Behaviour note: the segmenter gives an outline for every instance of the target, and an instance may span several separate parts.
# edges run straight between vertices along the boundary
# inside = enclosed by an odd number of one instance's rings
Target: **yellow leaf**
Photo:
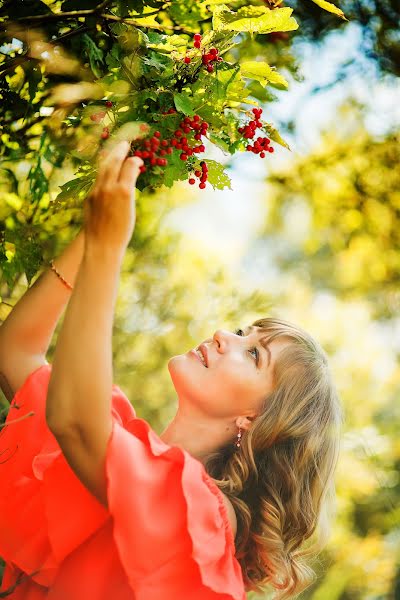
[[[314,3],[323,9],[331,13],[335,14],[341,18],[347,21],[347,20],[342,10],[340,9],[335,5],[325,0],[312,0]]]

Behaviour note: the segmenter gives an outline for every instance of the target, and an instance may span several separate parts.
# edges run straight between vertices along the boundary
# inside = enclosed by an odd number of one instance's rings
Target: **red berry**
[[[168,114],[172,114],[176,112],[176,109],[172,108],[171,107],[168,111]]]
[[[141,165],[139,169],[141,173],[145,172],[147,169],[145,165]]]
[[[199,133],[197,134],[195,134],[194,139],[198,141],[200,141],[202,137],[203,136]]]
[[[182,131],[178,129],[179,130],[176,130],[174,134],[176,138],[177,137],[178,138],[182,136]]]
[[[207,64],[207,71],[211,73],[212,71],[213,73],[214,69],[213,65],[209,64],[208,66]]]
[[[193,155],[193,149],[189,148],[186,150],[186,151],[189,156]]]
[[[205,182],[201,182],[199,185],[199,186],[200,189],[204,189],[206,187],[206,183]]]
[[[193,184],[197,183],[196,182],[194,178],[191,178],[187,181],[189,181],[189,184],[193,185]]]
[[[201,177],[202,174],[200,170],[196,170],[195,172],[195,176],[197,177]]]
[[[193,120],[197,122],[200,121],[201,117],[200,116],[196,114],[195,116],[194,114]]]
[[[247,151],[252,151],[253,149],[254,148],[250,145],[247,145],[246,148]]]
[[[107,101],[106,100],[105,105],[107,108],[111,108],[113,106],[113,102],[111,101]]]
[[[189,64],[191,62],[191,58],[187,56],[184,58],[184,62],[187,64]]]
[[[191,132],[191,128],[189,126],[185,126],[184,128],[183,126],[183,130],[185,133],[189,133]]]
[[[204,152],[205,151],[205,147],[203,144],[199,146],[199,150],[200,152]]]
[[[200,41],[195,41],[194,43],[194,47],[198,49],[200,49],[201,46]]]
[[[185,137],[181,137],[180,142],[183,144],[187,144],[187,138]]]
[[[134,157],[135,156],[142,158],[142,151],[138,150],[137,149],[134,153]]]
[[[171,141],[171,146],[176,147],[178,142],[174,137]]]
[[[156,138],[160,138],[161,137],[161,133],[158,131],[156,131],[155,130],[154,135]]]
[[[218,49],[214,48],[211,48],[209,52],[209,54],[212,54],[210,55],[214,56],[218,55]]]
[[[274,148],[272,147],[268,147],[268,151],[271,153],[275,152],[274,151]]]
[[[171,148],[170,146],[167,150],[167,154],[172,154],[173,150],[172,146]]]
[[[150,153],[146,150],[142,152],[142,158],[149,158],[150,154]]]
[[[194,35],[194,39],[196,40],[200,40],[201,38],[201,34],[197,33],[195,34]]]
[[[110,133],[108,128],[106,127],[105,127],[102,132],[101,137],[103,139],[107,139],[109,137]]]
[[[166,156],[164,155],[167,153],[165,149],[161,149],[160,151],[160,155],[162,156]]]
[[[157,164],[157,159],[154,157],[150,159],[150,163],[153,167],[154,166]]]
[[[166,159],[162,158],[158,158],[157,160],[157,164],[160,166],[166,166],[167,164],[167,163]]]
[[[184,161],[186,161],[188,157],[188,155],[184,153],[183,152],[180,156],[180,159]]]
[[[209,125],[205,120],[202,124],[202,128],[204,129],[208,129]]]
[[[265,158],[265,152],[261,152],[260,155],[261,158]]]

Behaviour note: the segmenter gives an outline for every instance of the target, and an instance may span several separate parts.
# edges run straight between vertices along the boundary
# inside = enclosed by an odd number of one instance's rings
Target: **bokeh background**
[[[131,400],[138,413],[160,433],[174,413],[177,399],[167,371],[168,358],[192,348],[219,328],[233,329],[266,315],[277,315],[300,324],[320,341],[329,354],[345,412],[341,453],[336,476],[337,510],[329,543],[314,566],[319,578],[300,597],[309,600],[398,600],[400,596],[400,401],[400,169],[399,165],[400,105],[400,58],[399,9],[394,2],[360,2],[341,3],[350,21],[341,23],[305,2],[285,3],[295,8],[303,24],[287,49],[284,37],[254,50],[279,63],[290,84],[288,92],[276,90],[264,98],[264,116],[276,124],[288,142],[292,151],[279,147],[266,159],[244,153],[232,159],[209,145],[206,155],[227,164],[232,181],[232,191],[195,190],[184,182],[150,195],[138,193],[138,225],[124,261],[116,310],[113,348],[114,380]],[[20,209],[28,191],[27,176],[32,164],[28,159],[5,165],[15,178],[14,190],[9,187],[9,174],[2,168],[0,211],[3,223]],[[79,229],[81,212],[78,206],[47,220],[45,227],[48,235],[44,259],[59,254]],[[2,280],[0,314],[2,322],[26,289],[28,280],[22,272],[11,285]],[[59,186],[73,177],[72,165],[49,173],[50,186],[42,201],[47,203],[58,194]],[[57,331],[47,357],[51,363]],[[271,597],[249,594],[249,600]]]

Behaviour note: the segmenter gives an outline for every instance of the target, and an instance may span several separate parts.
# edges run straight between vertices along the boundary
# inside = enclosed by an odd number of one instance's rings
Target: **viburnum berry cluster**
[[[203,143],[195,144],[202,141],[202,136],[206,136],[209,124],[196,114],[191,118],[187,116],[181,121],[178,129],[174,131],[173,136],[162,138],[161,131],[155,131],[151,138],[142,138],[134,141],[132,145],[133,155],[142,158],[145,164],[139,168],[142,173],[147,171],[148,167],[159,166],[165,167],[169,163],[165,156],[173,153],[174,149],[180,151],[180,160],[187,161],[189,157],[195,154],[205,152],[205,147]],[[162,114],[167,115],[175,114],[176,110],[172,108]]]
[[[202,55],[202,61],[203,65],[205,65],[208,72],[213,72],[214,68],[213,62],[219,62],[223,60],[222,57],[218,56],[218,52],[219,52],[217,48],[211,48],[209,52]]]
[[[93,113],[90,117],[90,119],[94,122],[99,123],[103,120],[106,115],[106,111],[100,111],[96,113]],[[106,139],[110,136],[110,132],[108,126],[104,126],[101,135],[101,139]],[[108,100],[104,102],[105,107],[109,109],[113,107],[113,102]]]
[[[206,187],[206,183],[208,178],[208,167],[206,162],[201,160],[200,164],[201,170],[197,169],[194,171],[194,175],[200,180],[199,187],[200,189],[204,189]],[[189,184],[193,185],[197,182],[193,176],[189,178]]]
[[[252,110],[254,117],[248,124],[242,127],[238,128],[239,133],[241,133],[245,139],[253,139],[255,135],[258,128],[262,129],[263,125],[260,120],[262,113],[262,109],[253,108]],[[263,137],[259,136],[256,140],[253,145],[249,144],[246,146],[246,150],[258,154],[261,158],[265,158],[266,152],[273,153],[274,149],[270,144],[270,140],[267,136]]]
[[[219,50],[216,48],[212,48],[207,52],[202,53],[202,63],[205,67],[209,73],[214,72],[214,67],[213,62],[219,62],[223,60],[219,55]],[[194,34],[194,40],[193,44],[195,48],[200,49],[201,45],[201,34]],[[183,60],[184,60],[185,64],[190,64],[192,59],[188,56],[185,56]]]
[[[201,40],[202,38],[201,34],[197,33],[195,34],[194,35],[194,42],[193,44],[195,48],[199,49],[201,45]]]

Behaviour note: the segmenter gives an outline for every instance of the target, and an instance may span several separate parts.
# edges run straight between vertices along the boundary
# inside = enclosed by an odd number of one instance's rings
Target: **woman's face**
[[[281,338],[272,341],[267,350],[259,341],[266,335],[259,328],[251,326],[233,333],[225,330],[217,330],[212,338],[207,339],[200,347],[204,350],[207,367],[205,366],[194,350],[172,357],[167,365],[178,396],[180,410],[188,409],[197,416],[224,418],[234,418],[240,415],[249,416],[257,415],[266,397],[273,389],[273,370],[277,355],[289,343],[287,339]]]

